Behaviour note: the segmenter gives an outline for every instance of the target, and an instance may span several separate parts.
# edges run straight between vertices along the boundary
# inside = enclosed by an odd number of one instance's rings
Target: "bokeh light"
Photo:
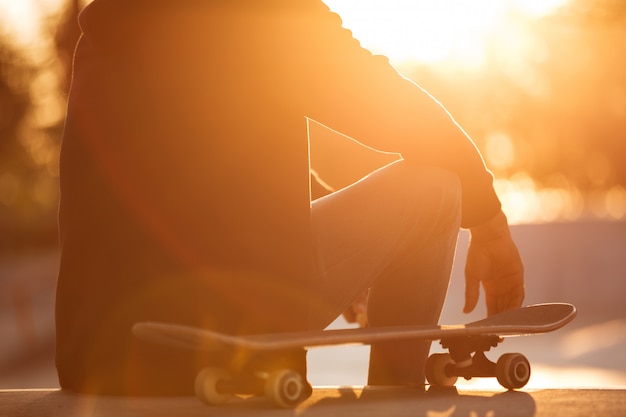
[[[406,75],[424,86],[446,105],[477,143],[496,178],[496,188],[513,223],[568,221],[584,218],[625,219],[623,189],[626,179],[621,166],[626,150],[626,86],[623,80],[625,44],[616,40],[625,37],[626,19],[621,6],[610,2],[569,0],[430,1],[324,0],[330,7],[341,15],[345,26],[372,52],[386,55]]]
[[[323,0],[341,15],[344,23],[367,49],[386,55],[406,75],[420,82],[445,104],[475,140],[496,178],[495,184],[512,223],[568,221],[586,217],[617,220],[626,218],[625,195],[626,175],[621,167],[621,159],[626,153],[626,88],[621,57],[626,47],[615,40],[624,38],[624,15],[610,8],[611,2],[570,0],[441,0],[436,2],[420,0]],[[56,205],[60,129],[65,111],[64,80],[66,68],[59,60],[53,30],[70,0],[0,0],[0,37],[19,52],[19,57],[32,72],[27,84],[31,108],[17,134],[19,143],[38,172],[36,176],[25,177],[9,169],[0,170],[0,206],[21,212],[27,201],[50,212]],[[0,125],[9,113],[4,111],[0,115]],[[90,0],[79,0],[79,7],[88,4]]]

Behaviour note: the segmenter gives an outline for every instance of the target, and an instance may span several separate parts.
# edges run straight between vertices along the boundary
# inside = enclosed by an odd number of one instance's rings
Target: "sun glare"
[[[10,0],[0,0],[0,22],[2,26],[2,31],[16,41],[27,43],[36,35],[37,29],[37,21],[33,17],[36,13],[31,2]]]
[[[388,56],[393,63],[400,64],[410,62],[437,63],[444,61],[450,61],[470,67],[479,67],[484,63],[489,41],[498,38],[509,30],[516,19],[535,19],[551,14],[570,0],[441,0],[434,2],[430,0],[323,0],[331,9],[341,15],[345,27],[349,28],[365,47],[375,52]]]
[[[41,25],[45,19],[59,12],[65,0],[41,0],[37,1],[29,0],[0,0],[0,34],[12,43],[18,47],[36,49],[41,47],[42,43],[46,41],[45,28]]]

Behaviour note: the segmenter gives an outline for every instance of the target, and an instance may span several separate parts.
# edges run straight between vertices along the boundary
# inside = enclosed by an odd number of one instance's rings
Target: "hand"
[[[523,265],[517,247],[512,239],[505,214],[501,212],[491,220],[470,230],[471,237],[467,257],[465,271],[466,284],[464,313],[468,313],[474,310],[478,301],[481,281],[484,289],[488,316],[504,311],[521,307],[524,297],[524,278]]]
[[[358,323],[360,327],[367,327],[367,303],[369,292],[370,291],[366,291],[355,299],[351,305],[343,312],[343,316],[345,320],[349,323]]]

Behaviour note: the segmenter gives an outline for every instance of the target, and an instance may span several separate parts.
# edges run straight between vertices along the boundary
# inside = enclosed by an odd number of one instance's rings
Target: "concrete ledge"
[[[626,415],[626,390],[609,390],[595,389],[575,390],[557,389],[513,392],[460,390],[451,389],[423,392],[409,389],[346,387],[317,387],[311,398],[294,410],[277,410],[263,398],[239,398],[219,408],[205,406],[193,397],[153,398],[129,398],[79,395],[56,390],[0,390],[0,416],[7,417],[37,416],[56,417],[112,417],[207,416],[211,415],[230,416],[303,416],[379,417],[452,416],[458,417],[483,416],[501,417],[505,416],[524,417],[585,416],[622,417]]]

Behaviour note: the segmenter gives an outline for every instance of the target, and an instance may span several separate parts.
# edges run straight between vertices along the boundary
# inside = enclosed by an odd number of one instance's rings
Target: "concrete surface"
[[[365,417],[453,417],[594,417],[622,417],[626,415],[626,390],[555,390],[519,391],[457,391],[453,389],[423,392],[406,389],[371,389],[356,387],[316,388],[311,398],[295,409],[276,409],[264,398],[237,399],[220,407],[205,406],[194,398],[124,398],[83,396],[65,393],[58,390],[28,390],[0,391],[0,416],[7,417],[45,416],[50,417],[111,417],[224,416],[228,417],[259,416],[348,417],[352,416]]]

